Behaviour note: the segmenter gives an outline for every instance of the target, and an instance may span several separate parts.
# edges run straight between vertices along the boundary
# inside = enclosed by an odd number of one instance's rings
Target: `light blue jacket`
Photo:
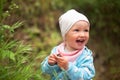
[[[93,59],[92,52],[86,47],[85,47],[82,53],[76,60],[76,61],[73,62],[75,63],[69,62],[69,65],[68,70],[64,71],[66,70],[59,69],[61,68],[57,65],[51,66],[48,64],[48,57],[44,58],[46,59],[41,63],[41,66],[43,73],[46,73],[50,75],[52,79],[53,80],[92,80],[92,79],[95,75],[95,69],[93,63]],[[52,53],[56,53],[56,48],[58,47],[53,48],[53,49],[51,53],[52,55]]]

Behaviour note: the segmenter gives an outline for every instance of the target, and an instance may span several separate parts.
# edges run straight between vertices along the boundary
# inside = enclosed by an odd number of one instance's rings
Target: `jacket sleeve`
[[[91,53],[90,54],[82,56],[80,60],[77,61],[78,65],[77,66],[72,63],[69,63],[69,67],[67,71],[66,72],[70,79],[73,80],[92,80],[92,79],[95,75],[95,71],[93,63],[93,57]]]
[[[48,57],[46,57],[41,64],[41,68],[43,73],[47,73],[48,74],[53,75],[57,72],[59,71],[57,70],[61,69],[57,66],[59,65],[56,65],[52,66],[48,64]],[[54,52],[55,49],[52,50],[51,55],[53,51]]]
[[[48,56],[41,64],[41,68],[43,73],[46,73],[52,75],[56,72],[58,72],[56,71],[60,68],[56,65],[52,66],[48,64]]]

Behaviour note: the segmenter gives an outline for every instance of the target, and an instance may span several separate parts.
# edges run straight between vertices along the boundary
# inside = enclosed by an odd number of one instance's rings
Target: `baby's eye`
[[[78,29],[74,29],[74,31],[78,32],[80,30]]]
[[[83,30],[86,32],[89,32],[89,30],[87,29]]]

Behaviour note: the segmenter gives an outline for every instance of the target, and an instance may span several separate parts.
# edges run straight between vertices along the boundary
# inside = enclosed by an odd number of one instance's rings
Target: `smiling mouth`
[[[86,40],[76,40],[77,43],[82,43]]]

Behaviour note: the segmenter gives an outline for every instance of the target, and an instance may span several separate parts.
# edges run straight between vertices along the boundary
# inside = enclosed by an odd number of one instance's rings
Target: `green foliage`
[[[4,2],[7,0],[0,0],[0,19],[1,21],[1,17],[3,12]]]
[[[106,34],[102,34],[101,32],[100,36],[101,37],[109,36],[108,37],[108,39],[113,40],[112,38],[116,39],[120,38],[119,33],[120,29],[118,25],[119,24],[119,20],[117,18],[119,15],[120,10],[119,1],[117,0],[116,1],[110,0],[105,0],[101,1],[96,1],[96,4],[93,6],[95,6],[95,10],[92,12],[96,15],[97,15],[93,23],[94,27],[95,25],[94,29],[98,31],[96,32],[99,32],[99,34],[102,30],[103,33],[107,33]],[[118,43],[120,43],[119,40]],[[96,22],[97,20],[97,24]],[[117,36],[114,36],[115,35]]]
[[[21,76],[23,79],[24,80],[26,80],[32,76],[30,75],[34,73],[30,72],[32,71],[31,68],[32,67],[29,62],[30,62],[30,60],[28,54],[32,49],[31,48],[29,45],[25,45],[22,43],[18,41],[14,40],[10,37],[8,36],[11,34],[13,34],[14,30],[19,27],[21,27],[19,26],[23,23],[19,22],[17,22],[11,26],[7,25],[4,25],[0,26],[1,27],[0,29],[1,33],[0,31],[0,36],[2,36],[0,40],[0,80],[21,80]],[[7,30],[7,34],[6,32]]]
[[[12,1],[14,0],[10,0],[8,4],[7,0],[0,0],[0,23],[1,23],[8,17],[9,17],[13,10],[18,8],[18,6]],[[8,5],[9,5],[9,6],[8,7]],[[6,6],[7,6],[7,7],[6,8]]]
[[[19,22],[19,21],[14,23],[14,24],[10,26],[10,25],[2,23],[5,19],[6,18],[8,17],[9,13],[6,14],[6,12],[5,13],[2,11],[3,7],[3,5],[0,5],[1,7],[0,6],[1,10],[0,8],[2,17],[0,17],[1,21],[0,26],[0,80],[32,80],[32,77],[34,80],[34,78],[38,79],[39,77],[39,75],[35,75],[35,73],[33,65],[33,59],[30,58],[33,56],[30,56],[31,54],[32,49],[30,45],[25,45],[23,42],[15,40],[13,37],[14,37],[14,33],[16,29],[20,27],[23,23],[24,22]],[[13,10],[13,6],[11,3],[10,7],[10,11]],[[5,15],[7,16],[2,16],[4,15],[7,14]],[[3,4],[2,2],[1,4]]]
[[[30,62],[30,60],[28,54],[32,49],[31,48],[29,45],[25,45],[18,41],[16,41],[12,39],[8,38],[10,39],[7,38],[8,36],[9,35],[13,33],[14,29],[18,27],[19,25],[20,27],[20,22],[18,25],[18,22],[16,23],[12,26],[5,25],[1,26],[2,31],[0,35],[5,37],[1,38],[0,45],[0,80],[21,80],[21,76],[24,80],[26,80],[31,77],[32,72],[30,71],[32,71],[31,68],[32,67],[29,62]],[[12,33],[7,34],[7,36],[5,34],[6,29],[9,33],[9,31],[11,32],[12,30]]]

